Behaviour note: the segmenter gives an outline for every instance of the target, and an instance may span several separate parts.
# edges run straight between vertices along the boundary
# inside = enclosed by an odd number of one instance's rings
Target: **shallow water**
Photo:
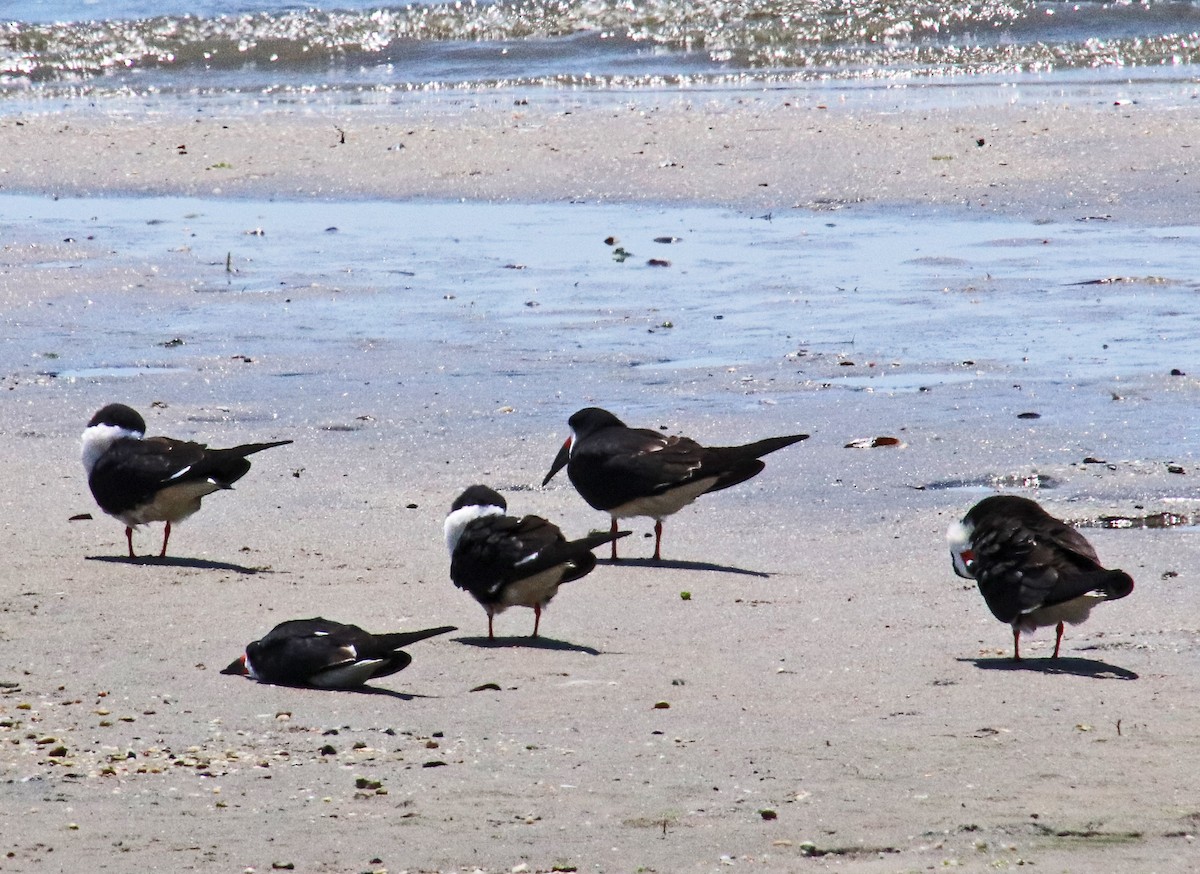
[[[1187,372],[1200,357],[1200,315],[1194,305],[1200,271],[1200,228],[1128,228],[1104,221],[1047,224],[862,210],[755,215],[717,210],[575,204],[547,205],[106,198],[82,200],[0,196],[0,235],[27,242],[7,250],[4,283],[41,273],[77,289],[5,314],[7,385],[73,384],[86,395],[117,391],[128,397],[203,395],[220,404],[241,395],[240,413],[359,428],[350,412],[425,408],[450,416],[514,410],[556,419],[592,398],[647,412],[682,404],[711,411],[801,403],[819,419],[900,409],[913,427],[977,418],[990,430],[1086,435],[1128,458],[1190,458],[1195,452],[1192,416],[1199,382]],[[937,477],[914,472],[913,484]]]
[[[833,356],[903,361],[907,367],[942,368],[973,359],[981,366],[1035,367],[1049,380],[1157,375],[1195,359],[1200,316],[1192,305],[1200,279],[1200,228],[1128,228],[1102,221],[1050,224],[857,210],[748,215],[716,209],[633,207],[585,204],[547,205],[203,200],[182,198],[53,199],[8,195],[0,199],[0,226],[10,239],[32,224],[43,235],[122,258],[147,258],[158,270],[181,275],[193,294],[186,305],[163,316],[184,331],[200,329],[206,308],[236,298],[240,307],[281,307],[313,318],[332,339],[360,333],[389,340],[454,339],[463,328],[485,320],[490,328],[512,330],[511,344],[524,355],[550,354],[576,343],[582,332],[633,367],[647,370]],[[828,382],[848,389],[920,390],[921,378],[881,367],[877,372],[834,372]],[[961,372],[934,381],[962,381]]]

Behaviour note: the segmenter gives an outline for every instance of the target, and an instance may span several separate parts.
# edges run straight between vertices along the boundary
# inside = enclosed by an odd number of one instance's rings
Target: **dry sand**
[[[1047,635],[1030,638],[1021,667],[1008,662],[1009,633],[951,573],[942,533],[976,496],[907,488],[957,474],[1038,469],[1079,482],[1069,427],[1037,444],[1011,422],[983,443],[968,413],[947,407],[945,423],[909,435],[905,450],[846,451],[846,439],[870,435],[906,401],[865,397],[819,409],[760,403],[731,391],[737,410],[697,422],[667,411],[656,423],[717,443],[811,428],[815,438],[776,455],[758,480],[701,502],[667,522],[664,568],[636,560],[606,566],[563,591],[544,617],[542,643],[528,641],[533,614],[515,609],[496,620],[502,645],[486,646],[484,612],[448,582],[439,524],[452,496],[474,478],[505,490],[513,510],[556,518],[570,534],[606,524],[562,482],[537,490],[572,409],[544,401],[536,415],[470,414],[465,401],[398,396],[394,422],[354,431],[354,398],[325,401],[347,429],[295,422],[244,375],[221,384],[230,414],[195,400],[153,412],[151,429],[224,443],[294,437],[297,445],[266,452],[234,494],[215,496],[172,536],[173,560],[124,563],[122,527],[93,508],[76,459],[78,430],[115,386],[51,381],[2,385],[7,486],[0,500],[5,569],[0,572],[0,871],[807,871],[1032,870],[1086,872],[1194,871],[1200,796],[1191,762],[1200,724],[1195,536],[1185,531],[1089,532],[1103,559],[1134,574],[1139,590],[1068,633],[1061,661],[1049,663]],[[1118,107],[1037,107],[871,114],[787,104],[783,99],[713,106],[470,109],[352,110],[343,115],[115,118],[88,112],[0,120],[3,188],[51,193],[158,192],[281,195],[686,201],[783,209],[822,201],[928,203],[1046,215],[1187,224],[1197,192],[1187,159],[1200,136],[1197,114]],[[380,631],[456,623],[459,633],[413,646],[414,665],[368,695],[264,687],[217,673],[245,643],[281,620],[319,613]],[[37,300],[45,271],[8,259],[6,283]],[[646,523],[637,522],[624,554],[647,556]],[[142,551],[157,544],[157,526],[137,540]],[[634,398],[594,398],[618,410]]]
[[[1049,218],[1108,217],[1161,223],[1188,222],[1187,206],[1200,197],[1195,148],[1200,148],[1200,112],[1135,104],[1011,104],[884,111],[847,108],[784,95],[647,104],[647,100],[572,103],[564,97],[517,106],[494,97],[409,105],[230,114],[223,116],[88,111],[0,118],[0,190],[92,195],[113,192],[322,197],[449,198],[548,201],[569,199],[703,203],[777,209],[834,203],[939,204]]]

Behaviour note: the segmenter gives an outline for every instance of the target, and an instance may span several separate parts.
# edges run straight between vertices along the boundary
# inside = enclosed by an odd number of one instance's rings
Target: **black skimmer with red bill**
[[[401,648],[425,639],[457,630],[453,625],[408,632],[372,634],[356,626],[316,617],[311,619],[291,620],[279,624],[264,637],[247,645],[244,654],[222,670],[222,674],[245,676],[263,683],[329,689],[343,689],[359,687],[370,680],[395,673],[407,667],[413,658]]]
[[[146,423],[138,412],[123,404],[110,404],[97,411],[82,434],[82,459],[92,494],[102,510],[125,524],[130,558],[135,557],[132,541],[133,526],[163,520],[165,527],[160,556],[165,556],[172,523],[181,521],[200,509],[202,498],[218,490],[228,489],[252,467],[246,456],[274,447],[289,444],[291,440],[247,444],[226,449],[210,449],[206,445],[160,436],[145,438]]]
[[[454,502],[444,524],[444,533],[451,560],[450,576],[456,586],[469,592],[487,611],[489,638],[494,638],[493,620],[495,615],[512,606],[522,606],[534,609],[535,623],[532,636],[537,638],[542,610],[556,594],[560,585],[580,578],[591,572],[597,563],[592,550],[598,546],[628,535],[628,531],[603,532],[568,541],[557,526],[538,516],[529,515],[519,518],[506,515],[507,503],[501,495],[485,485],[474,485],[464,491]]]
[[[1013,628],[1014,660],[1020,661],[1019,638],[1022,632],[1056,624],[1056,640],[1052,658],[1058,658],[1065,622],[1078,625],[1088,618],[1091,608],[1102,601],[1121,599],[1133,592],[1134,580],[1122,570],[1109,570],[1100,565],[1094,548],[1076,529],[1049,514],[1033,500],[1017,496],[1001,495],[980,500],[961,521],[950,524],[947,534],[955,574],[975,581],[993,615]]]
[[[619,518],[646,516],[655,519],[655,547],[653,560],[661,560],[662,520],[682,509],[703,494],[724,489],[749,479],[765,469],[760,457],[808,438],[805,434],[768,438],[740,446],[706,447],[687,437],[663,434],[658,431],[628,427],[611,412],[593,407],[579,410],[568,419],[571,434],[560,449],[541,485],[545,486],[564,465],[574,487],[593,508],[610,513],[614,532]],[[614,540],[611,559],[618,559]]]

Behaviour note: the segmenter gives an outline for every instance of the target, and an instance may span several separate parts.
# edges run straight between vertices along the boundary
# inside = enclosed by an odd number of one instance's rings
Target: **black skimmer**
[[[489,638],[494,638],[493,621],[495,615],[512,606],[525,606],[533,609],[535,614],[533,637],[537,638],[542,610],[556,594],[561,584],[581,578],[592,571],[597,561],[591,550],[596,547],[630,534],[626,531],[597,533],[569,542],[557,526],[538,516],[529,515],[519,518],[506,515],[507,505],[503,497],[486,485],[474,485],[463,492],[454,502],[444,525],[445,538],[451,557],[450,576],[456,586],[469,592],[487,610]]]
[[[291,440],[248,444],[226,449],[210,449],[203,444],[162,437],[145,438],[146,423],[139,413],[124,404],[110,404],[98,411],[89,422],[82,436],[82,458],[91,491],[100,508],[125,524],[130,558],[134,557],[132,531],[134,526],[156,521],[166,522],[160,556],[165,556],[172,523],[181,521],[200,509],[202,497],[222,489],[228,489],[249,470],[251,465],[246,456],[273,447],[289,444]]]
[[[372,679],[396,673],[409,665],[413,658],[401,648],[427,638],[457,630],[453,625],[409,632],[372,634],[356,626],[318,618],[284,621],[262,638],[247,645],[244,654],[222,670],[222,674],[245,676],[267,684],[335,689],[355,688]]]
[[[988,497],[974,506],[961,521],[951,524],[947,532],[954,571],[959,577],[974,579],[994,617],[1013,626],[1014,660],[1020,661],[1019,642],[1020,632],[1056,624],[1056,640],[1052,658],[1058,658],[1065,622],[1078,625],[1088,618],[1091,608],[1102,601],[1124,598],[1132,592],[1135,582],[1122,570],[1108,570],[1100,565],[1095,550],[1077,530],[1043,510],[1036,502],[1019,496],[1004,495]]]
[[[594,407],[578,410],[568,421],[571,431],[542,483],[544,487],[564,465],[574,487],[593,508],[610,513],[614,532],[619,518],[646,516],[656,519],[654,561],[661,558],[662,519],[682,509],[703,494],[724,489],[750,479],[766,467],[760,457],[808,438],[807,434],[768,438],[741,446],[705,447],[687,437],[665,435],[655,430],[630,428],[609,411]],[[611,559],[618,559],[614,540]]]

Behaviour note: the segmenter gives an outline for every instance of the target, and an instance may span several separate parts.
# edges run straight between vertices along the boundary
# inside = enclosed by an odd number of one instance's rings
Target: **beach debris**
[[[265,237],[265,230],[260,227],[255,227],[257,228],[250,229],[244,232],[245,235],[254,236]]]
[[[1096,457],[1088,456],[1083,459],[1082,463],[1086,465],[1091,464],[1104,464],[1108,463],[1104,460]]]
[[[670,261],[664,259],[652,258],[647,260],[647,265],[653,267],[671,267]]]
[[[518,270],[522,270],[526,269],[526,265],[522,264],[514,263],[508,263],[503,266],[503,269]]]
[[[610,236],[605,238],[604,243],[610,247],[614,246],[618,244],[619,240],[616,236]]]
[[[680,599],[684,601],[690,601],[693,594],[689,591],[685,590],[680,592]]]
[[[487,683],[481,684],[469,690],[469,692],[492,691],[501,691],[501,687],[497,684],[493,682],[489,682]]]
[[[1186,376],[1185,372],[1177,368],[1173,368],[1170,372],[1170,376],[1178,376],[1176,377]]]
[[[1091,523],[1091,527],[1115,529],[1161,529],[1195,525],[1199,521],[1196,517],[1186,514],[1178,514],[1164,511],[1143,516],[1105,515],[1099,516],[1095,521]],[[1076,524],[1083,526],[1089,526],[1088,520]]]
[[[658,701],[653,705],[653,709],[660,710],[670,709],[671,706],[669,702],[665,701]]]
[[[169,340],[164,341],[157,344],[165,348],[176,348],[185,344],[185,342],[182,338],[176,337]]]
[[[92,520],[93,518],[92,514],[86,512],[73,515],[68,520],[69,522],[89,520]]]
[[[890,436],[879,436],[872,438],[864,438],[853,440],[846,444],[843,448],[864,449],[890,447],[901,448],[905,448],[906,444],[898,438]]]
[[[632,257],[632,253],[623,248],[618,246],[612,252],[613,259],[618,263],[622,263],[629,258]]]
[[[681,241],[681,238],[673,236],[661,236],[653,238],[653,242],[660,244],[673,244]]]
[[[796,846],[801,855],[809,857],[820,857],[829,856],[852,857],[868,856],[900,853],[899,849],[889,846],[867,846],[835,847],[823,848],[818,846],[812,841],[805,840]]]
[[[1071,283],[1068,285],[1077,286],[1085,286],[1119,284],[1151,284],[1155,285],[1164,284],[1168,284],[1169,280],[1164,277],[1152,276],[1141,277],[1125,276],[1112,276],[1102,278],[1082,281]]]
[[[1041,418],[1041,414],[1036,412],[1022,412],[1017,415],[1017,419],[1024,419],[1028,420],[1039,419]]]
[[[1186,470],[1182,466],[1174,464],[1167,464],[1167,470],[1169,473],[1182,475],[1186,474]]]
[[[763,809],[759,810],[760,817],[765,821],[772,821],[777,819],[778,815],[776,811],[772,809]]]

